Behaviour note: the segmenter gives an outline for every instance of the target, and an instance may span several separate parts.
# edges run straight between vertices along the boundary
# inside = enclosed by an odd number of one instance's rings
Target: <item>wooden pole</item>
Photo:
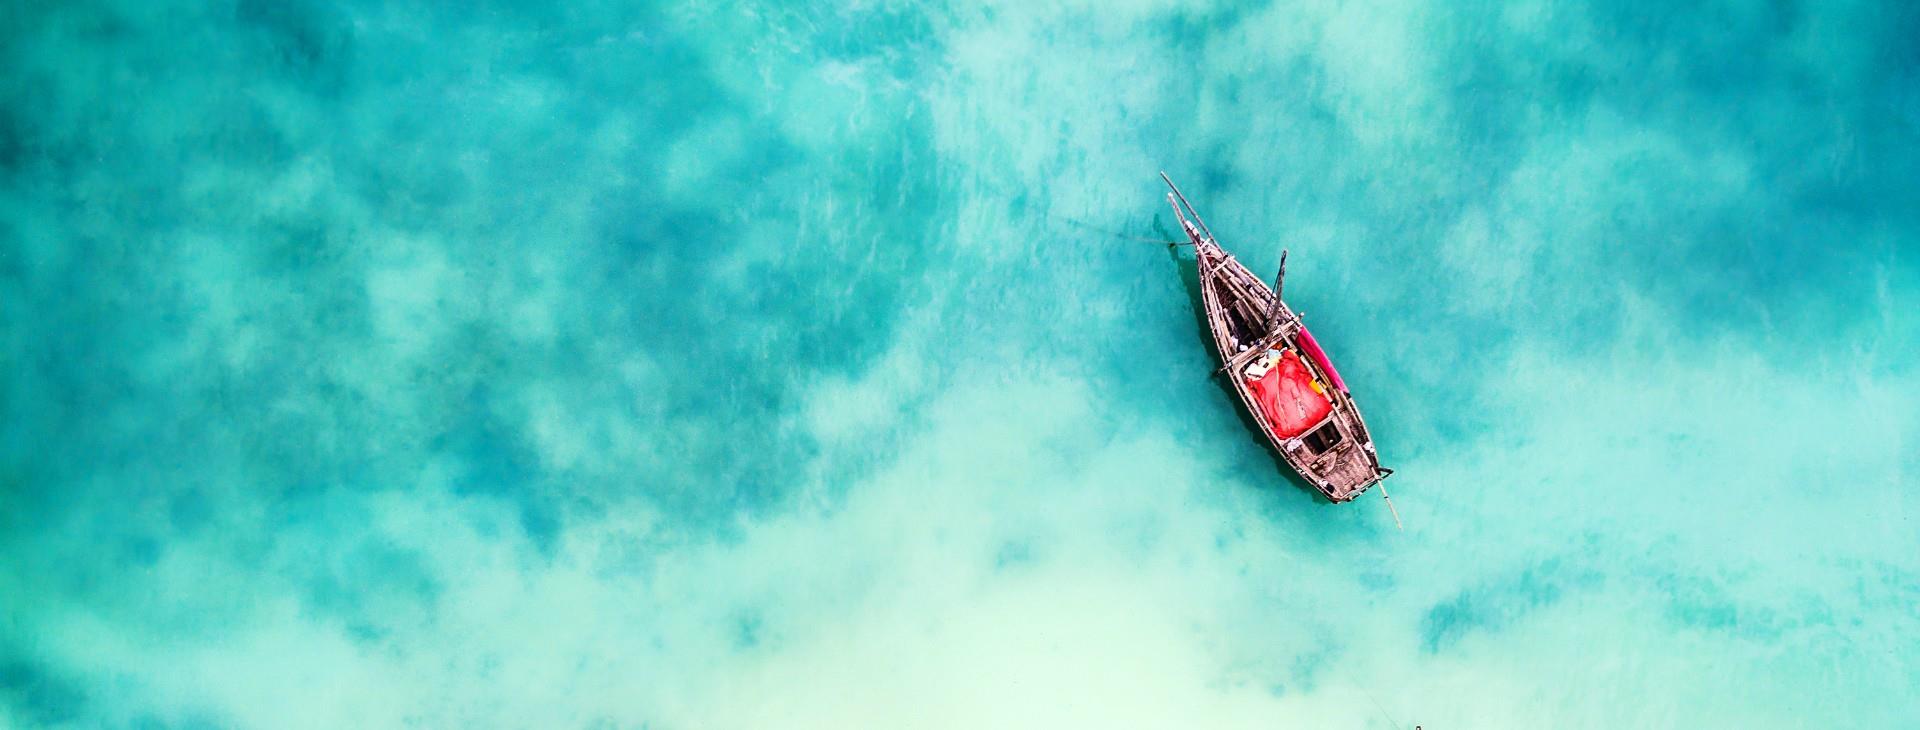
[[[1181,206],[1185,206],[1185,211],[1191,215],[1200,230],[1208,240],[1216,240],[1198,213],[1185,198],[1178,188],[1172,182],[1168,175],[1162,170],[1161,176],[1178,200],[1177,209]]]
[[[1396,523],[1396,528],[1401,531],[1404,531],[1404,527],[1391,501],[1390,495],[1387,491],[1383,483],[1378,486],[1391,512]]]

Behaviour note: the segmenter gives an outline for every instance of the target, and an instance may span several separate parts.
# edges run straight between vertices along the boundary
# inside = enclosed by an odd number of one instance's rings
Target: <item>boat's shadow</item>
[[[1270,463],[1274,471],[1294,487],[1292,492],[1314,503],[1331,506],[1332,501],[1298,474],[1273,447],[1261,427],[1240,404],[1239,395],[1226,380],[1224,373],[1215,373],[1210,379],[1242,423],[1251,442],[1260,445],[1258,451],[1266,456],[1260,463]],[[1185,246],[1168,246],[1167,250],[1187,294],[1195,321],[1192,330],[1196,346],[1207,352],[1212,352],[1214,345],[1207,335],[1210,326],[1205,316],[1198,269],[1192,256],[1182,254],[1189,248]],[[1170,239],[1175,237],[1165,231],[1156,219],[1155,226],[1162,235]]]

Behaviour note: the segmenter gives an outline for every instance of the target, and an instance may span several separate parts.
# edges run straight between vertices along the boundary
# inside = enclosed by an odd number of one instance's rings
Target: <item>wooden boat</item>
[[[1272,289],[1223,249],[1169,177],[1161,173],[1171,190],[1168,197],[1196,255],[1203,306],[1222,365],[1219,372],[1228,379],[1246,410],[1277,451],[1296,472],[1334,502],[1350,501],[1393,472],[1381,466],[1361,413],[1336,369],[1300,318],[1278,295],[1284,282],[1285,251]]]

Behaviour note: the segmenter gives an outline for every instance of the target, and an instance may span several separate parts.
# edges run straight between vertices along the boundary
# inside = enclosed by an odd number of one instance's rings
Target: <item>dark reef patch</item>
[[[1529,566],[1509,576],[1462,591],[1452,598],[1435,605],[1427,611],[1421,625],[1422,649],[1430,655],[1449,650],[1471,634],[1497,632],[1563,600],[1571,593],[1597,585],[1601,579],[1600,574],[1567,558],[1551,558]]]

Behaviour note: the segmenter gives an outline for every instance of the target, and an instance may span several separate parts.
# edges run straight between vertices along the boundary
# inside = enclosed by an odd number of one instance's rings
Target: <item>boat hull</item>
[[[1274,291],[1208,237],[1193,235],[1205,314],[1223,371],[1243,407],[1282,459],[1310,484],[1335,503],[1350,501],[1391,473],[1382,468],[1360,412],[1326,354],[1293,310],[1276,300]],[[1248,374],[1267,350],[1280,351],[1283,363],[1289,353],[1297,353],[1300,366],[1306,369],[1314,390],[1326,400],[1326,414],[1304,428],[1275,410],[1275,400],[1260,380]],[[1296,400],[1312,398],[1296,390]],[[1295,402],[1285,401],[1278,407],[1286,408]]]

